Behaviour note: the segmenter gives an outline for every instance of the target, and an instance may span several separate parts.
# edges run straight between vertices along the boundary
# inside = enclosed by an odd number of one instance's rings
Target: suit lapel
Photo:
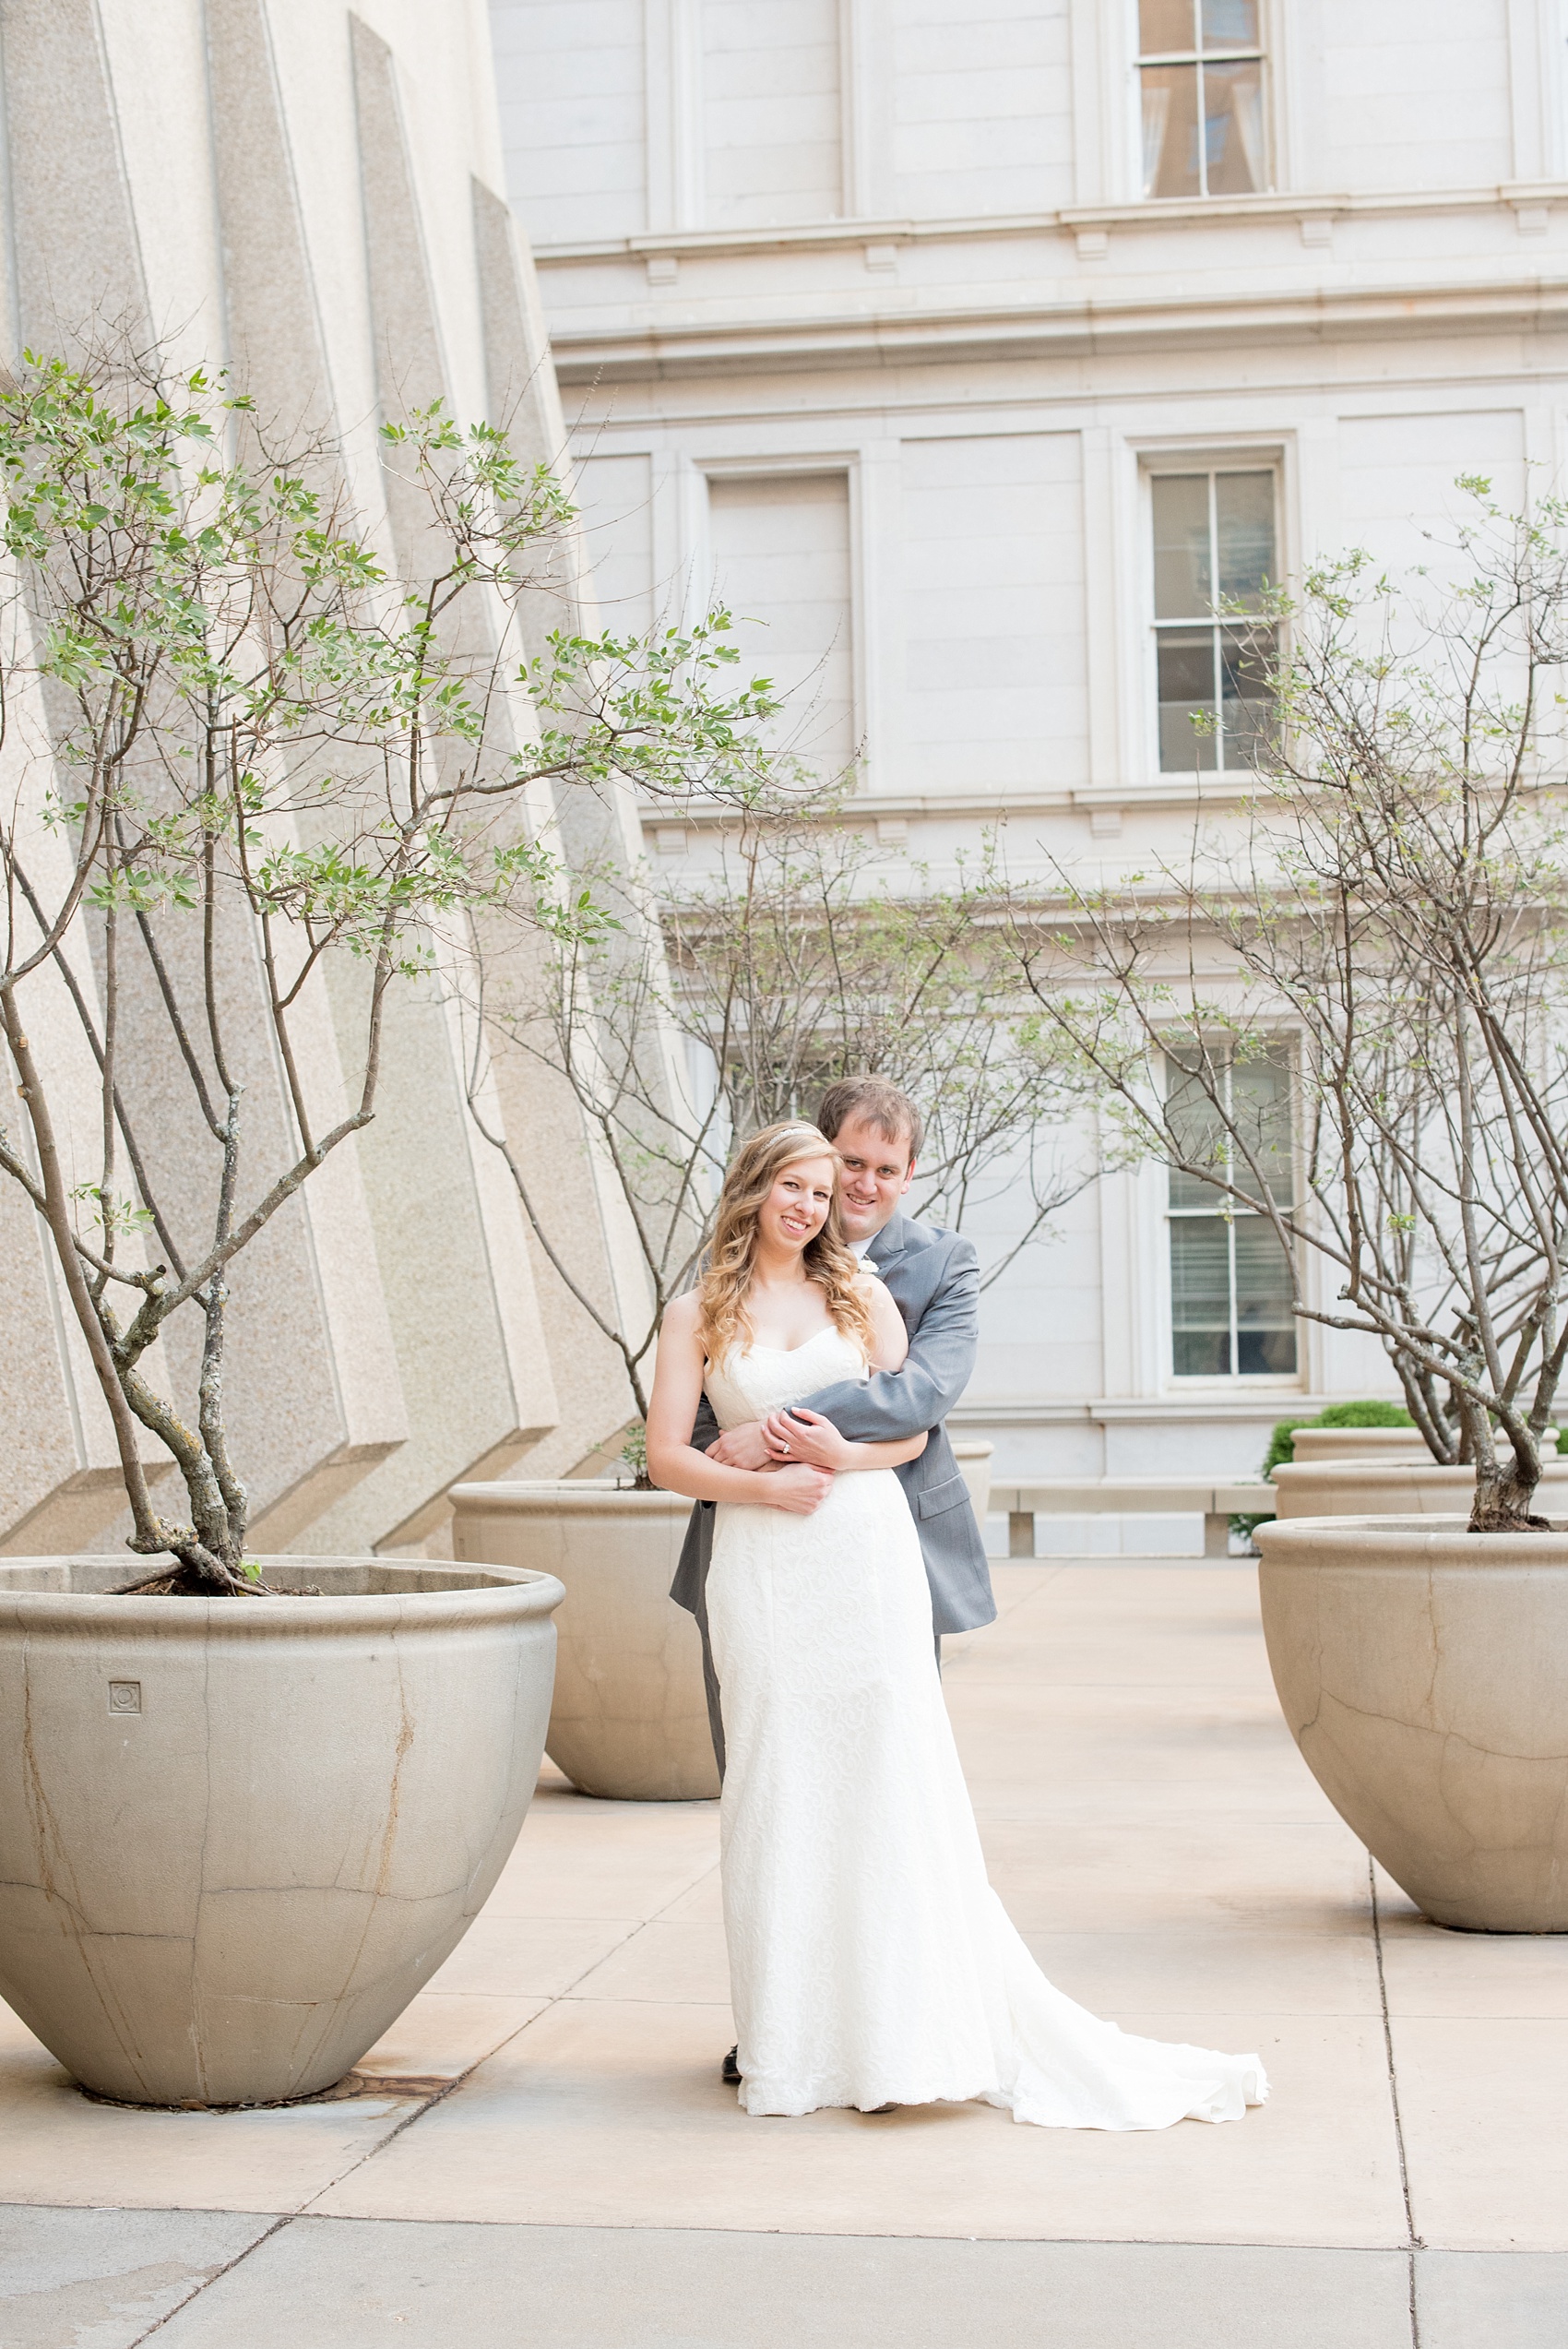
[[[907,1251],[907,1219],[901,1214],[896,1214],[871,1243],[866,1252],[869,1260],[881,1275],[885,1276],[889,1268]]]

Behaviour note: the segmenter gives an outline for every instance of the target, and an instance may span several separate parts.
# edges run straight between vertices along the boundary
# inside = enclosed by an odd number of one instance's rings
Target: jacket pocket
[[[968,1499],[968,1485],[959,1472],[940,1484],[920,1491],[918,1497],[918,1512],[922,1520],[949,1510]]]

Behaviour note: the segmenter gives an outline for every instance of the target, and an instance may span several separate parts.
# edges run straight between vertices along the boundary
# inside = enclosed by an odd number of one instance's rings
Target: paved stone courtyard
[[[1094,1560],[1000,1566],[1000,1624],[951,1644],[945,1683],[996,1884],[1040,1961],[1062,1987],[1135,2031],[1264,2054],[1275,2097],[1240,2125],[1130,2136],[1030,2130],[983,2106],[749,2121],[717,2078],[731,2034],[718,1891],[716,1806],[615,1806],[576,1797],[549,1768],[517,1849],[480,1925],[364,2067],[359,2093],[286,2111],[230,2115],[138,2114],[88,2103],[13,2018],[0,2038],[0,2349],[875,2349],[968,2343],[1103,2349],[1562,2349],[1568,2323],[1568,1941],[1456,1936],[1425,1926],[1331,1811],[1297,1757],[1274,1705],[1249,1564]]]

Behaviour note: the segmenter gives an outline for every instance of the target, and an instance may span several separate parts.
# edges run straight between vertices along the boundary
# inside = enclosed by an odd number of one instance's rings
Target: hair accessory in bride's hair
[[[753,1336],[745,1302],[753,1276],[762,1209],[784,1168],[808,1158],[826,1158],[838,1167],[838,1153],[816,1127],[799,1119],[780,1121],[753,1135],[740,1147],[727,1170],[706,1268],[698,1290],[702,1340],[709,1359],[718,1363]],[[855,1283],[862,1269],[843,1237],[836,1186],[826,1222],[806,1245],[802,1261],[808,1278],[820,1285],[833,1326],[871,1359],[874,1340],[869,1310]]]

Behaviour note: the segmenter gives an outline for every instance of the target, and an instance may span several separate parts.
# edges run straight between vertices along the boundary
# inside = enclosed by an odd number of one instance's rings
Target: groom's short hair
[[[841,1079],[828,1087],[822,1099],[816,1120],[819,1129],[831,1142],[844,1125],[852,1120],[867,1123],[890,1141],[907,1141],[910,1162],[918,1158],[923,1139],[923,1120],[911,1099],[887,1079],[868,1076]]]

